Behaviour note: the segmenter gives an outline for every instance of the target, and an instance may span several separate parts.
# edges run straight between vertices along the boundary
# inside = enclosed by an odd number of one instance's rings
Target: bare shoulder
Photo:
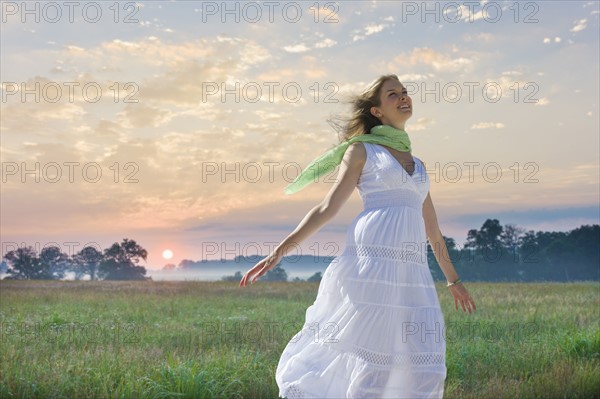
[[[350,165],[355,165],[362,168],[366,161],[367,155],[365,147],[363,142],[358,141],[351,144],[346,151],[344,157]]]

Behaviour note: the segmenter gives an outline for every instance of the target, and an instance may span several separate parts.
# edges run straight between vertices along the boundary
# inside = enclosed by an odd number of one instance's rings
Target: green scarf
[[[292,194],[301,190],[310,183],[318,181],[319,177],[335,169],[335,167],[341,163],[345,152],[351,144],[358,141],[369,142],[388,146],[399,151],[408,152],[412,151],[409,137],[406,131],[387,125],[379,125],[374,127],[370,130],[370,134],[363,134],[356,136],[344,141],[313,161],[302,171],[300,175],[284,189],[285,194]]]

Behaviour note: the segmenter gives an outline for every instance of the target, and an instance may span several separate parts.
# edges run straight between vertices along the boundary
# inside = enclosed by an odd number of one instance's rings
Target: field
[[[289,283],[259,282],[241,289],[237,282],[170,282],[0,281],[0,398],[279,398],[274,375],[279,357],[286,344],[303,325],[306,309],[315,299],[319,283]],[[506,283],[465,283],[478,307],[472,316],[456,310],[450,291],[440,283],[437,288],[447,324],[447,377],[444,398],[600,398],[600,283],[538,284]]]

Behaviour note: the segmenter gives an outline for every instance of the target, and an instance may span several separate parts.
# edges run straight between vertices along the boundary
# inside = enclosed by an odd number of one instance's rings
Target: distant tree
[[[287,273],[280,265],[277,265],[277,266],[267,272],[261,279],[264,281],[286,281],[288,280]]]
[[[40,278],[49,279],[63,279],[65,272],[69,269],[70,263],[69,256],[65,253],[61,252],[59,246],[50,246],[42,249],[40,253],[39,258],[41,264],[41,268],[45,271]]]
[[[166,264],[163,268],[164,271],[172,271],[176,269],[176,265],[172,263],[168,263],[170,264]]]
[[[184,259],[179,263],[178,268],[180,269],[193,268],[196,264],[197,263],[193,261],[188,259]]]
[[[224,276],[222,277],[222,281],[241,281],[241,280],[243,277],[241,271],[236,271],[236,273],[234,275],[230,276]]]
[[[523,262],[527,262],[535,256],[539,250],[539,245],[537,241],[537,236],[534,230],[529,230],[524,233],[520,239],[519,248],[520,257]]]
[[[104,250],[104,258],[99,267],[99,274],[106,280],[145,280],[146,268],[137,265],[141,259],[146,260],[147,256],[147,251],[140,246],[133,240],[125,238],[121,244],[115,242],[110,248]]]
[[[583,225],[569,232],[569,238],[577,248],[578,254],[589,259],[592,264],[600,265],[600,250],[598,244],[600,241],[600,225]]]
[[[290,281],[295,282],[296,282],[305,281],[299,278],[300,277],[296,277]]]
[[[569,265],[569,272],[579,279],[596,280],[600,280],[600,249],[598,244],[600,241],[600,225],[583,225],[571,231],[570,231],[568,239],[575,249],[571,257],[572,261]]]
[[[46,279],[48,275],[48,272],[44,270],[35,250],[30,246],[26,247],[19,247],[18,249],[10,251],[4,255],[3,259],[6,259],[8,266],[6,279],[14,279],[18,280],[25,279]]]
[[[320,282],[322,279],[322,273],[320,272],[318,272],[314,274],[307,279],[308,282]]]
[[[454,239],[450,237],[442,236],[444,240],[446,246],[449,251],[451,250],[455,250],[456,248],[456,243]]]
[[[506,248],[514,251],[516,249],[520,246],[522,238],[524,237],[526,230],[513,224],[508,224],[503,226],[503,230],[499,237],[500,241]]]
[[[472,229],[468,231],[467,240],[465,247],[470,248],[474,248],[479,250],[494,249],[501,244],[500,237],[503,232],[503,228],[497,219],[487,219],[482,226],[480,230]]]
[[[91,246],[87,246],[73,256],[73,270],[75,273],[78,280],[84,275],[88,274],[90,276],[90,280],[96,280],[98,269],[104,257],[102,252]]]

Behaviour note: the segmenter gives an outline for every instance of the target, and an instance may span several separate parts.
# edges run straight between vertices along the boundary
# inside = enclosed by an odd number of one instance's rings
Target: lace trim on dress
[[[367,350],[367,349],[357,347],[350,353],[374,365],[381,366],[420,366],[445,365],[445,353],[441,352],[427,352],[413,353],[389,354],[379,353]]]
[[[294,384],[292,384],[285,390],[283,398],[288,399],[301,399],[308,398],[310,399],[319,398],[316,396],[308,393],[304,391],[299,388]]]
[[[387,285],[395,287],[415,287],[432,288],[436,289],[434,284],[407,283],[397,283],[386,281],[378,280],[374,280],[362,278],[356,278],[346,277],[346,280],[355,281],[361,283],[372,283],[376,284]]]
[[[359,257],[376,258],[384,258],[398,261],[419,263],[426,267],[428,267],[426,263],[427,259],[426,253],[419,248],[417,244],[410,243],[410,245],[402,246],[406,248],[371,245],[367,246],[359,245],[349,245],[346,247],[345,254]]]

